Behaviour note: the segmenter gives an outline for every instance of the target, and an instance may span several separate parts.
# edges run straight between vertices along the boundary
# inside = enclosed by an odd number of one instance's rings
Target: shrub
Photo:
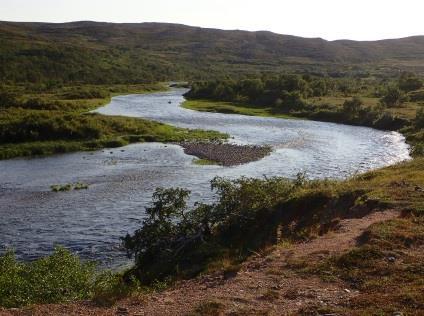
[[[13,93],[6,91],[4,91],[0,90],[0,108],[6,108],[15,106],[19,104],[18,100],[17,99],[17,95]]]
[[[216,191],[218,196],[218,202],[211,205],[197,204],[192,210],[187,210],[187,201],[191,192],[180,188],[168,189],[158,188],[153,195],[153,206],[146,209],[147,217],[143,222],[143,226],[132,235],[128,235],[123,239],[124,245],[130,255],[135,255],[136,268],[132,271],[143,283],[151,283],[157,280],[162,280],[170,276],[178,275],[184,277],[193,275],[205,269],[207,263],[222,255],[237,244],[238,250],[242,253],[259,246],[268,237],[258,233],[265,213],[280,200],[288,197],[304,180],[292,181],[280,178],[270,178],[265,180],[246,178],[241,178],[237,180],[228,180],[221,178],[215,178],[211,183],[212,189]]]
[[[109,93],[106,91],[101,89],[93,88],[86,88],[80,87],[82,88],[75,88],[63,94],[62,97],[69,100],[84,99],[93,99],[97,98],[101,99],[109,97]]]
[[[424,108],[420,108],[422,109],[417,110],[416,115],[415,122],[414,122],[417,129],[419,129],[424,128]]]
[[[354,97],[350,100],[346,100],[343,105],[343,112],[346,116],[349,119],[353,119],[357,117],[363,105],[363,101],[358,97]]]
[[[384,94],[380,100],[381,104],[382,104],[388,107],[394,107],[402,105],[406,100],[406,96],[405,95],[398,87],[394,86],[388,86]]]
[[[125,280],[121,274],[114,273],[110,271],[105,271],[99,275],[96,279],[94,286],[93,296],[93,300],[96,304],[110,306],[118,300],[127,297],[134,292],[140,289],[140,284],[136,279],[132,278],[129,280]]]
[[[404,73],[400,76],[399,81],[399,87],[401,90],[406,92],[415,91],[419,89],[423,86],[423,81],[412,73]]]
[[[17,307],[30,304],[45,303],[55,303],[88,298],[92,291],[95,272],[95,265],[90,262],[83,262],[64,248],[56,248],[54,252],[51,256],[45,257],[29,263],[21,263],[17,261],[13,252],[9,251],[0,257],[0,306],[9,307]]]

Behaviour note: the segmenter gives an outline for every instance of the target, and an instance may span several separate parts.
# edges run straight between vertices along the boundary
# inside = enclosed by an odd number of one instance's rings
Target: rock
[[[224,271],[223,274],[223,278],[226,280],[233,278],[237,276],[238,271],[234,271],[230,270],[231,271]]]
[[[393,313],[392,316],[403,316],[403,313],[398,311],[397,311]]]
[[[387,260],[392,263],[396,261],[396,258],[392,256],[390,256],[390,258],[389,256]]]
[[[415,186],[415,191],[420,191],[420,192],[424,191],[424,189],[419,186]]]
[[[117,309],[116,314],[121,315],[128,315],[129,313],[127,308],[121,307],[117,307]]]
[[[349,293],[350,293],[352,292],[348,289],[344,289],[344,292]]]

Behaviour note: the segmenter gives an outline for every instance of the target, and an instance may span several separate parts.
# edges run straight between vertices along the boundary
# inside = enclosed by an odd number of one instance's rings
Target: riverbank
[[[2,110],[0,114],[0,159],[6,159],[25,156],[30,157],[80,151],[88,151],[103,148],[110,148],[119,147],[136,142],[163,142],[198,141],[225,139],[227,136],[217,132],[194,130],[173,127],[168,125],[141,119],[112,116],[105,116],[87,112],[110,102],[112,96],[127,94],[140,94],[166,90],[167,86],[160,84],[155,85],[121,85],[95,86],[91,85],[54,88],[43,91],[32,91],[23,87],[8,87],[0,92],[0,106]]]
[[[280,310],[289,310],[292,314],[313,313],[333,313],[345,315],[356,315],[401,312],[410,315],[417,315],[424,305],[421,293],[422,289],[422,249],[424,238],[423,224],[424,206],[424,158],[417,158],[411,161],[359,175],[343,181],[319,181],[305,182],[292,194],[281,195],[277,185],[269,185],[273,179],[260,180],[255,184],[233,194],[241,199],[233,200],[232,209],[241,203],[247,214],[254,215],[251,222],[244,223],[231,235],[225,237],[238,242],[228,244],[227,251],[217,253],[216,248],[202,251],[212,251],[206,265],[201,276],[189,280],[156,282],[153,288],[125,285],[118,276],[103,281],[101,290],[92,293],[92,285],[85,287],[82,298],[94,300],[61,305],[34,305],[22,310],[1,310],[0,315],[20,315],[28,312],[37,315],[78,314],[89,315],[112,315],[117,313],[151,315],[173,315],[177,314],[212,315],[235,313],[245,315],[264,311],[271,315],[278,315]],[[59,301],[66,301],[78,299],[62,297]],[[66,279],[68,287],[75,278]],[[24,273],[18,272],[18,276],[26,278]],[[257,185],[262,191],[253,190]],[[41,297],[38,302],[47,302]]]

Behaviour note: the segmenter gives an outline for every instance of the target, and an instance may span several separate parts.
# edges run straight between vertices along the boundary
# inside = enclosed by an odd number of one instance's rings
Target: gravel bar
[[[186,154],[195,156],[201,159],[205,159],[213,161],[225,166],[233,166],[247,163],[259,160],[271,153],[272,149],[270,146],[241,145],[226,143],[207,143],[185,142],[178,144],[183,147]]]

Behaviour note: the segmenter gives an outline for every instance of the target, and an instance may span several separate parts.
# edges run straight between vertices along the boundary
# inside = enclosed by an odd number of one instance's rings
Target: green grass
[[[78,183],[59,184],[51,185],[51,190],[54,192],[61,192],[75,190],[85,190],[89,188],[88,184],[77,182]]]
[[[202,159],[193,159],[193,163],[197,165],[219,165],[219,162],[213,161],[214,160]]]
[[[114,96],[129,94],[141,94],[160,91],[164,91],[168,89],[165,83],[157,83],[155,84],[111,84],[105,85],[83,84],[67,85],[49,88],[40,88],[29,85],[3,85],[1,90],[6,90],[15,95],[19,104],[18,106],[26,109],[47,110],[55,110],[67,112],[84,112],[89,111],[101,106],[108,104]],[[24,104],[32,99],[39,103],[26,105]]]
[[[182,104],[182,107],[189,109],[206,112],[215,112],[229,114],[238,114],[252,116],[272,117],[290,119],[297,119],[294,117],[289,115],[281,114],[273,112],[273,107],[258,107],[246,104],[240,104],[228,102],[215,101],[203,100],[190,100],[186,101]]]
[[[226,139],[228,135],[213,131],[191,130],[169,126],[160,123],[143,120],[133,119],[128,119],[120,117],[102,117],[106,124],[105,129],[112,126],[116,127],[115,123],[119,122],[126,123],[133,123],[134,129],[122,130],[110,130],[101,137],[76,140],[70,140],[62,139],[0,144],[0,159],[8,159],[18,157],[25,157],[42,156],[80,151],[91,151],[103,148],[115,148],[138,142],[172,142],[189,141]]]
[[[417,157],[415,159],[392,166],[369,172],[365,174],[354,177],[343,182],[341,186],[341,190],[348,190],[353,191],[360,188],[366,192],[366,198],[370,201],[375,200],[390,205],[395,208],[411,210],[416,214],[424,215],[424,157]]]

